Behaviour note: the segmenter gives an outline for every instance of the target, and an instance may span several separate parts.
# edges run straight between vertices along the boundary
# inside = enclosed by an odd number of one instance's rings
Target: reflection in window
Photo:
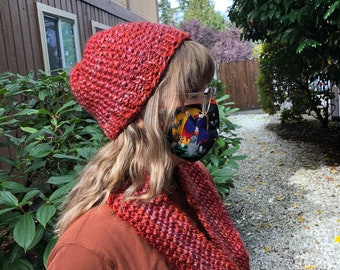
[[[45,23],[46,39],[48,51],[48,55],[50,64],[50,69],[53,70],[59,69],[63,67],[62,64],[62,60],[60,48],[59,44],[60,44],[59,38],[58,35],[58,19],[50,17],[45,16],[44,19]]]
[[[75,64],[77,59],[76,56],[76,48],[74,36],[73,26],[73,22],[60,18],[44,15],[46,38],[48,50],[48,54],[50,65],[50,69],[53,70],[64,68],[65,69],[71,69]]]
[[[67,21],[61,20],[62,37],[63,43],[63,48],[62,46],[65,64],[63,65],[66,67],[71,67],[75,65],[76,61],[76,51],[74,35],[73,27],[73,23]]]

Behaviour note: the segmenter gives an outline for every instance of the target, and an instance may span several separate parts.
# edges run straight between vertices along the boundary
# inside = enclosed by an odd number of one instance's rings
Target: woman
[[[77,101],[94,116],[110,140],[92,159],[82,173],[77,184],[67,197],[58,227],[60,238],[49,257],[48,269],[207,269],[249,269],[248,256],[238,233],[230,220],[209,174],[202,164],[196,161],[207,153],[216,139],[218,124],[218,111],[210,89],[206,89],[214,74],[214,61],[207,49],[191,40],[188,34],[171,27],[147,22],[122,24],[96,34],[87,42],[83,59],[72,71],[70,77],[71,87]]]

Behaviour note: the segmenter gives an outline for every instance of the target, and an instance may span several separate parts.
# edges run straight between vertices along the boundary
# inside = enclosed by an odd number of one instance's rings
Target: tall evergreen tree
[[[172,6],[171,5],[170,0],[159,0],[158,3],[159,15],[159,19],[161,23],[169,25],[174,25],[175,23],[174,17],[175,11],[175,9],[170,7]]]
[[[215,30],[221,30],[225,29],[225,18],[218,12],[214,11],[214,3],[210,0],[178,0],[179,8],[184,11],[184,21],[186,21],[194,19],[199,21],[203,25],[208,26]]]

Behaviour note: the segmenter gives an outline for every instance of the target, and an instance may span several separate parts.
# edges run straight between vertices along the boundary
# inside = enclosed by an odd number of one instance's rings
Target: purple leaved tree
[[[249,41],[245,41],[241,39],[241,30],[232,25],[230,29],[218,32],[216,32],[210,27],[201,25],[198,20],[189,20],[181,23],[180,28],[187,32],[191,35],[192,39],[209,48],[211,51],[217,63],[228,62],[241,61],[246,60],[251,58],[252,52],[252,45]]]
[[[190,33],[191,36],[193,40],[201,44],[210,49],[214,46],[216,33],[213,29],[207,26],[202,25],[198,20],[194,19],[192,20],[186,21],[182,21],[180,25],[180,28],[184,31]]]
[[[241,31],[234,25],[232,25],[231,29],[216,34],[215,39],[216,40],[213,47],[211,49],[212,53],[215,57],[215,61],[219,63],[226,62],[243,61],[251,58],[252,52],[252,45],[249,41],[245,41],[241,39]]]

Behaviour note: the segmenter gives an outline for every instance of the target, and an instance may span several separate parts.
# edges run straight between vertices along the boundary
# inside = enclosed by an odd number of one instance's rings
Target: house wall
[[[158,5],[157,0],[112,0],[110,1],[114,2],[135,13],[149,21],[153,22],[157,22],[159,21],[158,12]]]
[[[124,22],[133,21],[154,20],[157,16],[157,5],[156,0],[146,0],[140,1],[136,0],[130,1],[117,0],[113,1],[103,0],[0,0],[0,72],[9,71],[25,75],[31,70],[36,71],[40,69],[44,69],[42,50],[36,3],[37,2],[77,15],[79,31],[80,47],[82,52],[86,42],[93,33],[92,31],[91,20],[94,20],[100,23],[111,26]],[[129,2],[130,10],[126,9],[123,2]],[[136,2],[149,3],[144,6],[138,6]]]

